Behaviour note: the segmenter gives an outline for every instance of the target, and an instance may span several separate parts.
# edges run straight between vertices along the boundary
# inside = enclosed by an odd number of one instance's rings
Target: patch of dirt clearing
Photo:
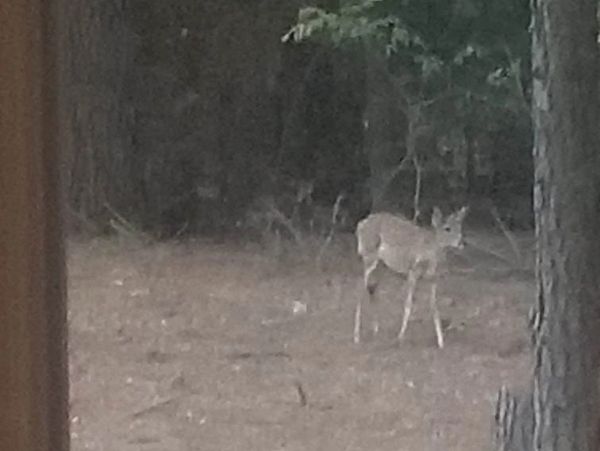
[[[426,301],[417,299],[405,341],[399,344],[393,339],[401,321],[403,293],[400,280],[382,271],[381,307],[387,320],[380,334],[357,345],[352,344],[353,311],[358,296],[363,296],[361,266],[353,252],[335,252],[317,269],[313,260],[281,256],[275,257],[250,246],[190,242],[144,246],[112,240],[72,241],[69,247],[69,299],[72,450],[224,451],[233,450],[312,450],[479,451],[491,448],[490,430],[496,393],[501,384],[518,385],[529,376],[525,316],[535,286],[529,277],[512,277],[508,271],[495,278],[492,261],[475,252],[457,261],[439,288],[442,315],[448,324],[445,349],[438,351]]]

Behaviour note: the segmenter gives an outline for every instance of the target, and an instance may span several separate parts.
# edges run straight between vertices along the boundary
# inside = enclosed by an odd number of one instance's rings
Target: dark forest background
[[[402,2],[396,1],[337,2],[324,0],[318,7],[302,8],[302,2],[249,1],[145,0],[68,1],[63,37],[63,111],[69,130],[63,138],[70,229],[98,233],[126,227],[164,238],[191,233],[221,235],[282,223],[287,232],[330,219],[335,205],[336,223],[349,229],[369,210],[392,210],[420,218],[436,204],[448,209],[467,203],[471,206],[470,223],[494,224],[494,217],[514,229],[532,228],[531,192],[532,188],[531,126],[529,107],[529,9],[527,1],[507,1],[495,6],[476,0]]]

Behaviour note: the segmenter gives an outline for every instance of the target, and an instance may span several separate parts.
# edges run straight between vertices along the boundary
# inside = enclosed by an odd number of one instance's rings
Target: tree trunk
[[[117,207],[135,204],[134,200],[129,198],[133,189],[130,185],[130,135],[131,113],[127,107],[127,94],[125,84],[133,57],[133,34],[129,32],[125,19],[125,2],[108,0],[93,1],[81,0],[61,1],[63,22],[61,30],[62,67],[61,72],[61,109],[66,130],[63,143],[65,183],[70,207],[82,216],[96,219],[105,209],[105,202]]]
[[[600,168],[598,128],[600,124],[598,89],[599,79],[596,10],[596,0],[533,0],[533,106],[535,130],[534,156],[535,170],[534,203],[536,220],[537,254],[537,301],[531,316],[531,322],[535,354],[531,403],[533,415],[522,415],[515,420],[518,430],[532,430],[523,444],[512,443],[501,449],[548,451],[597,451],[600,447],[600,403],[598,362],[600,343],[599,329],[600,295],[600,249],[598,235],[600,228]],[[534,425],[530,429],[522,425],[528,421]]]
[[[386,65],[385,57],[380,50],[365,44],[366,60],[366,89],[365,106],[363,116],[363,141],[364,151],[367,157],[371,174],[370,178],[371,206],[371,211],[396,210],[401,200],[398,191],[393,189],[393,180],[389,180],[390,169],[400,163],[404,153],[399,149],[405,137],[407,122],[398,106],[399,100],[395,94]]]

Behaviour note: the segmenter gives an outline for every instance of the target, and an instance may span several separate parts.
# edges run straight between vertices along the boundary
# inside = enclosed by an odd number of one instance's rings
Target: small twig
[[[176,238],[180,237],[187,229],[189,225],[189,222],[186,221],[176,232],[173,237]]]
[[[384,189],[381,189],[378,198],[373,200],[378,200],[383,196],[387,189],[387,188],[399,173],[405,169],[411,162],[412,158],[412,152],[407,150],[407,152],[402,159],[401,162],[386,173],[381,174],[379,178]]]
[[[273,219],[281,224],[290,232],[297,244],[302,244],[302,238],[300,233],[294,226],[291,220],[284,215],[277,207],[270,202],[263,201],[265,206],[273,216]]]
[[[501,230],[507,239],[517,259],[517,263],[518,267],[523,267],[523,258],[518,245],[514,236],[502,220],[496,207],[492,206],[490,209],[491,214]]]
[[[108,202],[104,202],[105,207],[114,217],[122,226],[126,228],[131,232],[133,233],[137,231],[137,229],[111,206]]]
[[[471,237],[467,241],[468,245],[485,253],[493,256],[497,258],[501,261],[510,266],[513,266],[513,262],[512,262],[504,255],[499,252],[494,250],[475,241]]]
[[[108,222],[114,230],[121,234],[130,236],[131,237],[142,237],[144,240],[151,241],[150,236],[140,230],[134,225],[120,214],[107,202],[104,203],[105,208],[115,217]]]
[[[321,261],[326,249],[330,244],[333,238],[334,232],[334,228],[332,227],[325,240],[324,241],[323,245],[320,247],[319,251],[315,260],[316,264],[319,268],[321,265]]]
[[[415,153],[413,156],[413,163],[416,172],[415,189],[413,205],[414,209],[414,213],[413,222],[417,223],[421,213],[420,206],[420,201],[422,181],[422,168],[418,161],[417,155]]]
[[[337,224],[337,218],[339,214],[341,206],[341,203],[345,197],[345,195],[342,191],[337,197],[332,209],[331,222],[331,227],[329,232],[323,244],[319,250],[316,259],[316,263],[318,267],[320,267],[322,258],[324,254],[326,249],[330,244],[332,240],[335,233],[335,227]]]
[[[163,407],[165,407],[171,404],[177,400],[177,396],[161,400],[157,400],[150,405],[131,414],[132,418],[138,418],[147,414],[153,413],[153,412],[157,411]]]
[[[296,388],[298,394],[299,402],[302,407],[306,407],[308,404],[307,395],[302,385],[299,381],[295,381],[294,384]]]

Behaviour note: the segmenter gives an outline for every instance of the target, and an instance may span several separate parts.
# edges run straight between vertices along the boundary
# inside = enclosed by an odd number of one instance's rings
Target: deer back
[[[400,273],[406,273],[417,263],[430,261],[436,254],[435,235],[431,230],[419,227],[408,220],[399,216],[388,213],[378,213],[370,215],[359,223],[357,228],[358,252],[363,258],[380,260],[393,270]]]

